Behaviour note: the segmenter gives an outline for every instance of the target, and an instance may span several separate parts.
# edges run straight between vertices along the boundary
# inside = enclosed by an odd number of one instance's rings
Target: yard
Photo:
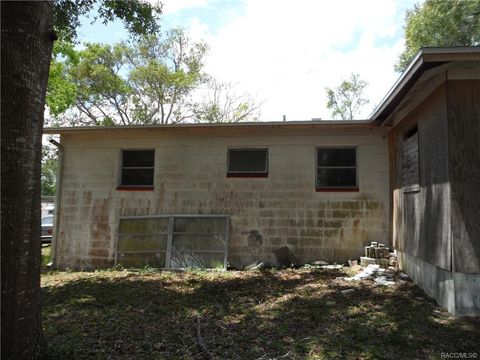
[[[455,319],[444,312],[412,282],[403,282],[394,288],[377,288],[367,282],[352,284],[336,277],[346,276],[349,270],[296,269],[241,272],[156,272],[146,269],[142,271],[44,272],[42,278],[43,323],[48,344],[48,359],[200,359],[204,358],[225,359],[318,359],[343,358],[360,359],[387,358],[395,359],[418,358],[441,358],[441,353],[478,352],[480,340],[480,318]],[[355,287],[355,293],[343,296],[340,290]]]

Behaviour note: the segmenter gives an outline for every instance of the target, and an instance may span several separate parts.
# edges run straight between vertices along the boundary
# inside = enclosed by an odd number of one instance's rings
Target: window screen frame
[[[156,154],[156,148],[127,148],[125,149],[120,149],[119,158],[119,162],[117,178],[117,190],[153,190],[155,182],[156,176],[155,170]],[[126,185],[122,183],[122,177],[124,168],[131,169],[153,169],[153,177],[151,185]],[[133,152],[136,151],[153,151],[153,167],[124,167],[123,164],[124,152]]]
[[[115,252],[114,263],[116,267],[118,265],[119,241],[119,236],[120,220],[127,220],[131,219],[136,220],[143,219],[168,218],[169,220],[167,235],[167,244],[165,252],[165,270],[186,270],[183,268],[171,268],[171,258],[172,252],[182,252],[182,250],[172,250],[173,237],[179,233],[174,231],[174,226],[176,218],[206,218],[225,219],[225,230],[224,234],[225,238],[225,248],[223,266],[223,270],[227,270],[228,265],[230,230],[230,216],[225,214],[171,214],[167,215],[154,215],[132,216],[120,216],[117,225],[117,231],[115,245]],[[208,251],[196,250],[193,252],[220,253],[219,251]],[[133,251],[131,252],[139,253],[139,251]],[[164,251],[156,251],[160,253]]]
[[[317,192],[358,192],[360,187],[359,182],[359,176],[358,165],[359,153],[357,145],[346,145],[344,146],[337,145],[333,146],[315,146],[315,188]],[[355,169],[355,185],[353,186],[350,185],[346,186],[319,186],[318,179],[318,172],[319,168],[342,169]],[[337,150],[354,149],[355,151],[355,166],[318,166],[318,151],[321,149],[339,149]]]
[[[241,148],[228,148],[227,151],[226,174],[226,178],[267,178],[269,173],[269,151],[268,147],[249,147],[247,148],[243,147]],[[229,171],[230,163],[230,155],[232,151],[265,151],[266,155],[265,166],[265,170],[261,171]]]

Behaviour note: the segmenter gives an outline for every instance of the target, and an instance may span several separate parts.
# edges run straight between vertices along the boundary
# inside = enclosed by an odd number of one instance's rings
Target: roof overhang
[[[323,120],[316,120],[314,121],[301,121],[255,122],[229,123],[190,123],[174,124],[152,125],[128,125],[124,126],[94,127],[60,127],[44,128],[44,134],[69,134],[85,132],[114,132],[126,130],[140,130],[151,131],[174,130],[218,130],[239,129],[250,130],[265,129],[265,130],[278,128],[291,129],[320,129],[324,130],[331,129],[369,129],[375,127],[379,127],[368,120],[353,120],[349,121]]]
[[[437,67],[449,62],[466,61],[480,61],[480,47],[463,47],[441,48],[422,48],[415,57],[374,111],[371,117],[371,121],[380,125],[385,121],[392,112],[399,104],[408,92],[415,84],[424,72],[435,67]]]

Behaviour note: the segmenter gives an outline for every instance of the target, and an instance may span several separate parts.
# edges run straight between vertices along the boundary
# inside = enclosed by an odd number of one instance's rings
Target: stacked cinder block
[[[377,264],[386,269],[389,265],[389,259],[390,253],[389,248],[385,246],[386,245],[381,243],[375,242],[371,242],[371,244],[365,247],[365,256],[360,258],[360,262],[362,266],[366,266],[370,264]]]

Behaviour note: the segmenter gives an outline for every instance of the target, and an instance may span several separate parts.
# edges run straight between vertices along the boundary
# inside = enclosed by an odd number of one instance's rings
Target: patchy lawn
[[[224,359],[271,359],[285,355],[282,359],[380,359],[440,359],[441,353],[466,352],[478,352],[480,341],[480,318],[456,319],[444,312],[413,283],[405,282],[394,288],[374,288],[368,282],[352,284],[335,278],[347,275],[344,270],[301,269],[297,270],[210,273],[212,272],[166,272],[158,273],[121,271],[81,272],[55,272],[42,274],[43,323],[48,344],[48,359],[200,359],[205,358]],[[201,337],[207,352],[200,350],[197,334],[197,316],[200,320]],[[356,288],[353,294],[345,296],[339,291],[351,287]]]
[[[47,244],[49,245],[44,244],[43,246],[42,244],[41,255],[41,264],[42,268],[46,268],[48,263],[50,262],[51,254],[51,245]]]

